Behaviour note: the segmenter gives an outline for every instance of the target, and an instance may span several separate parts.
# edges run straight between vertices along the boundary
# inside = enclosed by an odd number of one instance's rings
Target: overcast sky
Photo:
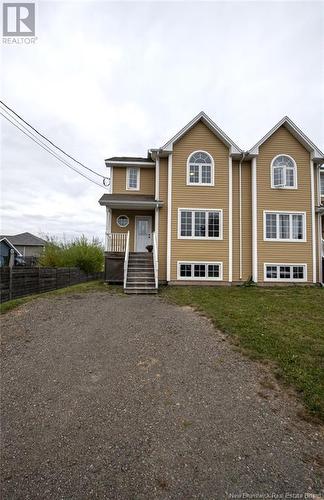
[[[105,174],[104,158],[114,155],[146,155],[148,147],[159,147],[202,109],[243,149],[251,148],[283,115],[289,115],[320,148],[324,150],[324,2],[318,2],[102,2],[49,2],[41,1],[36,4],[37,14],[36,34],[38,38],[34,46],[2,46],[1,84],[2,98],[5,102],[68,152],[99,172]],[[59,163],[0,117],[2,128],[1,136],[2,196],[2,234],[12,234],[27,231],[37,234],[104,236],[105,210],[97,204],[104,190],[86,181]]]

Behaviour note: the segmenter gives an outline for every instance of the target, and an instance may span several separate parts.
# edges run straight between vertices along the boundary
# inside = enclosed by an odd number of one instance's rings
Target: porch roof
[[[133,209],[152,209],[163,206],[163,202],[159,200],[155,200],[155,197],[152,195],[144,195],[122,194],[105,194],[99,199],[99,204],[105,206],[112,208]]]

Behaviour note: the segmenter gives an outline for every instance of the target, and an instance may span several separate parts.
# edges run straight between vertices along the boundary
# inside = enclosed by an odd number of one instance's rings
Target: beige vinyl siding
[[[310,154],[283,125],[264,143],[260,146],[259,155],[257,159],[257,216],[258,238],[258,282],[264,281],[264,263],[307,263],[307,281],[312,281],[312,245],[311,222],[311,189],[310,166]],[[263,219],[265,210],[294,212],[293,211],[306,212],[306,242],[294,242],[264,241],[264,224]],[[297,177],[298,189],[271,189],[271,172],[270,168],[272,159],[278,154],[288,154],[294,159],[297,165]]]
[[[202,122],[199,122],[174,145],[172,163],[172,218],[171,233],[172,237],[171,244],[171,281],[177,280],[177,261],[212,261],[223,262],[223,280],[228,281],[228,172],[229,150]],[[178,208],[190,208],[223,209],[223,240],[184,240],[178,239]],[[190,154],[198,150],[207,151],[214,159],[214,186],[186,186],[187,160]]]
[[[112,194],[150,195],[154,195],[155,191],[155,168],[140,168],[140,190],[126,190],[126,175],[127,167],[113,167],[113,189]]]
[[[241,217],[242,215],[242,278],[240,281],[240,253],[239,249],[240,239],[240,226],[239,195],[239,162],[234,161],[233,164],[233,282],[246,281],[251,277],[252,273],[252,212],[251,189],[251,162],[243,162],[241,170],[242,172],[241,178],[242,206]]]
[[[160,158],[159,195],[159,200],[163,202],[163,207],[160,208],[159,213],[159,233],[158,246],[159,274],[159,281],[166,281],[167,252],[167,204],[168,198],[167,194],[168,172],[168,162],[167,158]]]
[[[135,217],[140,215],[145,216],[152,216],[152,231],[154,231],[154,211],[144,210],[140,210],[112,209],[112,222],[111,229],[112,233],[126,233],[130,230],[130,251],[133,252],[134,250],[135,228]],[[119,215],[124,215],[128,216],[129,220],[129,225],[125,228],[121,228],[116,221]]]

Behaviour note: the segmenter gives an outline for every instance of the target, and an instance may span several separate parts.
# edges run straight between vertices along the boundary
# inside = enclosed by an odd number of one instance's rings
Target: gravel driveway
[[[253,495],[319,493],[324,489],[320,478],[321,454],[321,429],[297,418],[298,405],[293,398],[272,385],[265,369],[235,351],[224,335],[214,330],[210,322],[189,309],[170,305],[157,297],[112,295],[105,293],[92,293],[37,300],[7,314],[1,319],[3,336],[2,373],[2,499],[86,499],[91,498],[124,499],[221,499],[249,493]]]

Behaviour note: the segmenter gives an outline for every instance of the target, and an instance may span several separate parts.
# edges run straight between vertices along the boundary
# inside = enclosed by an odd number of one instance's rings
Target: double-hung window
[[[324,170],[320,171],[320,192],[322,197],[324,197]]]
[[[207,153],[203,151],[196,151],[189,156],[187,163],[187,185],[198,185],[205,186],[214,185],[214,163],[212,157]]]
[[[296,189],[297,187],[297,167],[294,159],[287,155],[278,155],[272,160],[271,167],[271,188]]]
[[[296,213],[274,212],[264,212],[264,239],[267,240],[290,241],[306,241],[305,213]]]
[[[222,239],[222,209],[179,209],[178,228],[178,237],[181,239]]]
[[[135,191],[140,189],[140,169],[137,167],[128,167],[126,173],[126,189],[129,190],[133,190]]]

